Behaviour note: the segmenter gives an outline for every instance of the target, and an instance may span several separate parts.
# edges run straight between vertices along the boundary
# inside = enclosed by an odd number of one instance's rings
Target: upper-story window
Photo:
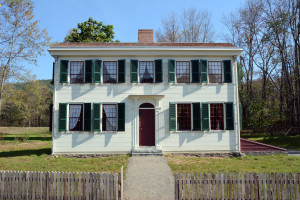
[[[117,83],[117,62],[113,61],[104,61],[103,64],[103,83]]]
[[[220,104],[213,103],[211,104],[210,105],[210,116],[211,126],[211,130],[224,130],[224,115],[223,104],[219,103]]]
[[[140,63],[139,70],[140,83],[153,83],[154,81],[154,69],[153,62],[151,61],[141,61],[140,60],[139,65]]]
[[[208,68],[209,82],[212,83],[222,83],[222,62],[220,61],[209,61],[208,64]]]
[[[176,61],[176,82],[181,83],[190,83],[190,62],[188,61]]]
[[[82,61],[71,61],[70,64],[70,83],[84,83],[84,62]]]
[[[70,104],[69,107],[69,130],[72,131],[82,131],[83,129],[83,104]]]

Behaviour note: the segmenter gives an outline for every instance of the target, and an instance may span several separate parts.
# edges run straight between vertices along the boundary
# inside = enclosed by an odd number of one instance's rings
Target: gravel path
[[[124,191],[126,200],[143,200],[145,199],[150,200],[154,199],[167,200],[175,200],[174,178],[165,158],[163,156],[159,157],[148,157],[144,156],[142,157],[132,157],[130,158],[125,180],[124,183]]]

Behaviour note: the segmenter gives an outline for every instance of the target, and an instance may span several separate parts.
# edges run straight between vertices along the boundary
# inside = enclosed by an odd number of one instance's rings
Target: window
[[[84,62],[82,61],[71,61],[70,64],[70,83],[83,83],[84,81]]]
[[[223,104],[210,104],[210,116],[211,126],[211,130],[224,130],[224,117],[223,108]]]
[[[154,75],[153,62],[151,61],[141,61],[140,64],[139,72],[140,78],[140,83],[153,83],[154,81]]]
[[[177,129],[180,130],[191,130],[191,104],[177,104]]]
[[[103,114],[102,121],[102,130],[105,131],[116,131],[117,129],[116,123],[117,118],[116,113],[117,115],[117,105],[115,104],[103,104],[103,108],[102,113]]]
[[[82,131],[83,129],[83,105],[81,104],[70,104],[69,107],[69,130],[72,131]]]
[[[211,83],[222,83],[222,62],[216,61],[210,61],[209,63],[208,61],[208,65],[209,81]]]
[[[176,61],[176,81],[179,83],[190,83],[190,62],[188,61]]]
[[[111,61],[106,61],[104,62],[103,63],[103,83],[116,83],[117,81],[117,62]]]

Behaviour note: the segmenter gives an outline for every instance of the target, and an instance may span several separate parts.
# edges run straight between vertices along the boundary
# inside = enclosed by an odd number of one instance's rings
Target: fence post
[[[121,195],[120,193],[120,199],[123,200],[123,166],[122,164],[121,171],[120,176],[121,176],[120,178],[121,184],[120,188],[121,186],[121,193],[120,191]]]

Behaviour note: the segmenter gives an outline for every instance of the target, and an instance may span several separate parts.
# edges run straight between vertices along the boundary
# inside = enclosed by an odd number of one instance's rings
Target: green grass
[[[300,150],[300,135],[293,136],[289,136],[279,135],[271,136],[263,134],[257,134],[253,135],[241,135],[243,138],[263,143],[280,147],[288,149],[293,149]]]
[[[69,158],[60,156],[56,157],[51,156],[51,147],[52,145],[51,132],[48,132],[48,127],[38,128],[6,127],[0,127],[0,133],[6,133],[2,136],[3,140],[0,140],[0,170],[8,170],[31,171],[62,171],[85,172],[119,172],[122,164],[126,170],[129,157],[128,155],[94,158]],[[15,139],[17,137],[26,137],[29,139],[22,142]]]
[[[107,157],[99,158],[68,158],[59,156],[56,158],[48,154],[51,153],[51,149],[39,149],[35,150],[18,151],[6,153],[0,153],[0,170],[8,170],[31,171],[61,171],[84,172],[120,172],[121,167],[123,164],[125,169],[126,169],[128,158],[130,156],[124,155]]]
[[[169,166],[174,173],[220,173],[237,172],[256,172],[265,173],[269,172],[280,173],[286,173],[290,172],[295,173],[300,173],[300,157],[297,157],[285,155],[259,156],[246,156],[243,158],[239,157],[235,158],[204,158],[188,156],[177,156],[169,155],[167,157]]]

